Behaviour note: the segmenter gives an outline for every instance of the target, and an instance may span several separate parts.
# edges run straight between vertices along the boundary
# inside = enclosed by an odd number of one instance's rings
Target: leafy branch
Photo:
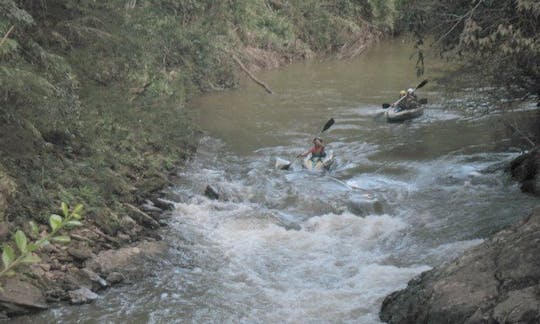
[[[84,206],[80,203],[70,211],[68,205],[62,201],[61,207],[63,216],[52,214],[49,218],[49,224],[51,228],[51,232],[40,239],[34,242],[29,243],[27,238],[24,232],[20,230],[16,231],[14,238],[15,244],[20,254],[17,258],[15,250],[11,246],[6,244],[3,249],[2,256],[2,260],[4,268],[0,273],[0,277],[12,276],[16,274],[15,269],[21,265],[36,263],[41,260],[34,252],[51,242],[70,243],[70,237],[66,235],[57,235],[62,229],[76,227],[84,225],[80,220],[82,219],[81,212]],[[38,227],[34,222],[30,222],[32,232],[37,235],[39,231]]]

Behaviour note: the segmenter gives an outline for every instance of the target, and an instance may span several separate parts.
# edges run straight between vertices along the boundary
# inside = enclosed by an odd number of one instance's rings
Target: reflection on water
[[[390,292],[404,287],[409,279],[433,266],[457,256],[462,251],[481,242],[486,235],[522,217],[534,203],[534,199],[520,193],[516,184],[504,175],[501,167],[515,156],[507,130],[496,115],[480,118],[466,118],[459,112],[447,110],[438,100],[441,96],[433,82],[417,92],[420,97],[427,97],[430,103],[423,117],[401,124],[386,124],[381,117],[381,103],[395,100],[400,89],[418,85],[408,46],[396,42],[380,44],[355,60],[301,63],[259,75],[275,90],[275,95],[268,95],[256,86],[248,83],[238,90],[208,95],[193,102],[193,112],[207,135],[201,141],[198,154],[181,173],[176,189],[179,199],[173,220],[164,234],[170,245],[169,255],[157,266],[149,266],[153,275],[132,286],[111,290],[93,305],[60,308],[31,318],[36,322],[62,321],[88,323],[118,322],[128,319],[137,322],[162,323],[166,322],[223,323],[327,322],[376,323],[381,300]],[[280,171],[273,168],[276,156],[291,160],[310,145],[311,139],[331,116],[337,122],[323,137],[337,156],[337,166],[329,173],[310,173],[295,165],[292,171]],[[222,195],[219,201],[209,200],[201,194],[209,183]],[[511,116],[517,119],[528,119],[534,114],[525,110]]]

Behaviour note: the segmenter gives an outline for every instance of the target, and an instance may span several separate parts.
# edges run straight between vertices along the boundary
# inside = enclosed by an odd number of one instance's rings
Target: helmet
[[[411,94],[415,91],[414,90],[413,88],[409,88],[407,91],[407,93]]]
[[[406,91],[405,90],[401,90],[399,94],[400,94],[400,98],[402,96],[404,96],[406,95]]]

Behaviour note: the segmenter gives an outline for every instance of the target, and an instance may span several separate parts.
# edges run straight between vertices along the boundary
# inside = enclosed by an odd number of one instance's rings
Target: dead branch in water
[[[1,47],[8,37],[10,33],[11,33],[14,28],[14,26],[13,24],[7,32],[2,39],[1,41],[0,39],[0,47]]]
[[[254,82],[258,84],[262,87],[270,94],[272,94],[273,93],[271,89],[264,83],[256,78],[242,63],[237,57],[233,55],[232,57],[233,59],[239,66]]]

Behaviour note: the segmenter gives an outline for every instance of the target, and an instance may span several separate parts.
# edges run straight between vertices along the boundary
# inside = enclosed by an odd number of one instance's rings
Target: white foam
[[[219,272],[219,277],[227,286],[227,296],[231,303],[243,303],[247,299],[254,298],[264,305],[271,305],[271,311],[253,308],[247,318],[269,322],[287,319],[291,322],[320,321],[353,321],[363,323],[372,323],[377,321],[378,308],[383,297],[398,287],[402,287],[413,276],[429,268],[425,266],[414,266],[403,268],[382,264],[392,252],[384,249],[385,244],[380,243],[399,239],[408,226],[404,221],[389,215],[371,215],[364,218],[348,213],[319,215],[300,223],[301,230],[288,230],[275,224],[270,217],[263,217],[256,207],[244,204],[229,205],[217,202],[210,202],[203,205],[192,205],[180,204],[179,210],[188,218],[202,226],[198,227],[211,242],[212,246],[220,251],[228,262]],[[253,289],[259,292],[256,296],[250,296],[247,292],[253,293]]]

